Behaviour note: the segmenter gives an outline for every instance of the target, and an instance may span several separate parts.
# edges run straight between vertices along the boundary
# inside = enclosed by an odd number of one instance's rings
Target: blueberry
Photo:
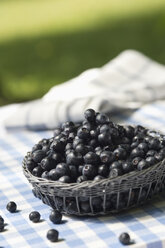
[[[28,159],[26,162],[27,169],[31,172],[32,172],[32,171],[37,165],[38,164],[31,159]]]
[[[109,176],[110,178],[114,178],[119,176],[123,174],[121,169],[117,168],[114,168],[110,170]]]
[[[41,176],[43,172],[43,170],[40,165],[36,167],[32,170],[32,175],[36,177],[41,177]]]
[[[62,162],[63,159],[61,154],[56,152],[53,152],[51,155],[51,157],[53,164],[58,164],[56,163]]]
[[[142,159],[141,157],[135,157],[132,161],[132,165],[136,168],[138,164]]]
[[[6,208],[9,212],[13,213],[16,212],[17,206],[15,202],[11,201],[7,204]]]
[[[120,148],[115,149],[113,153],[114,157],[118,160],[121,159],[125,159],[127,155],[127,153],[125,149],[120,147]]]
[[[49,179],[55,181],[59,179],[59,174],[57,174],[56,169],[53,169],[49,171],[48,175]]]
[[[57,173],[58,177],[61,177],[65,175],[69,175],[70,173],[69,166],[65,163],[61,163],[57,164],[55,171],[56,169],[56,175]]]
[[[83,139],[80,139],[75,137],[75,139],[73,141],[73,148],[75,149],[77,145],[81,144],[85,144],[84,143]]]
[[[68,127],[74,127],[74,123],[70,121],[66,121],[68,122],[63,122],[61,126],[61,127],[63,130]]]
[[[152,138],[149,143],[149,147],[150,149],[159,150],[160,148],[160,141],[158,139],[154,138]]]
[[[58,136],[61,132],[62,131],[61,128],[55,128],[54,131],[54,136]]]
[[[100,159],[98,155],[96,153],[92,152],[88,152],[84,157],[84,159],[85,163],[90,164],[91,164],[95,165],[99,163]]]
[[[96,175],[98,176],[95,176],[93,180],[95,181],[99,181],[103,179],[104,179],[106,178],[100,175]]]
[[[88,129],[85,127],[80,127],[77,132],[77,135],[79,138],[84,140],[85,138],[85,140],[89,138],[90,137],[90,133]]]
[[[56,152],[63,152],[65,147],[65,143],[59,140],[54,140],[51,145],[50,148],[51,148]]]
[[[108,132],[104,133],[102,133],[98,135],[98,140],[101,145],[108,145],[112,143],[111,134]]]
[[[58,181],[62,183],[71,183],[71,178],[69,176],[65,175],[65,176],[60,177]]]
[[[120,233],[119,240],[123,245],[129,245],[130,243],[130,235],[127,233],[122,233],[121,235]]]
[[[119,144],[118,146],[119,148],[123,148],[126,152],[128,155],[130,153],[131,149],[131,145],[129,144]]]
[[[88,152],[88,148],[83,144],[82,143],[78,144],[75,148],[75,150],[76,152],[82,154],[80,155],[84,155]]]
[[[1,233],[4,229],[5,225],[1,223],[0,224],[0,231]]]
[[[107,177],[109,170],[108,166],[104,164],[102,166],[101,164],[98,168],[98,174],[104,177]]]
[[[131,144],[131,140],[130,139],[126,137],[122,137],[120,140],[120,143],[123,144]]]
[[[53,161],[48,157],[44,158],[41,160],[41,161],[40,165],[43,170],[47,170],[48,171],[52,169],[53,169]]]
[[[54,229],[50,229],[49,231],[48,229],[47,235],[47,239],[51,241],[52,242],[57,242],[58,240],[59,232],[58,231]]]
[[[115,168],[122,170],[122,161],[118,160],[120,161],[114,161],[109,167],[110,171],[111,170]]]
[[[139,142],[137,140],[135,143],[134,141],[131,145],[131,149],[132,149],[136,148],[139,144]]]
[[[43,149],[42,148],[42,145],[40,144],[35,144],[32,149],[32,152],[39,150]]]
[[[85,164],[87,165],[84,165],[82,172],[83,176],[87,177],[87,179],[93,179],[97,174],[97,170],[95,166],[96,165],[89,164]]]
[[[76,182],[79,183],[86,181],[87,181],[87,177],[83,175],[82,175],[78,177]]]
[[[101,151],[100,158],[101,162],[107,164],[112,163],[115,159],[115,157],[113,153],[109,151],[103,151],[102,153]]]
[[[67,143],[66,147],[65,145],[65,150],[68,150],[73,149],[73,144],[71,143]]]
[[[40,217],[41,217],[39,212],[37,211],[33,211],[29,214],[29,218],[32,222],[36,223],[40,221]]]
[[[126,137],[131,138],[133,138],[134,134],[134,128],[133,127],[128,125],[129,126],[126,126],[124,127],[125,131]]]
[[[81,175],[82,175],[82,170],[84,166],[85,165],[79,165],[78,168],[78,174]]]
[[[99,156],[100,156],[103,150],[101,150],[103,149],[99,146],[95,148],[95,153]]]
[[[139,144],[138,147],[138,148],[142,149],[145,153],[147,152],[149,148],[147,144],[144,142],[143,142]]]
[[[143,158],[145,156],[145,152],[139,148],[137,147],[138,148],[134,148],[131,153],[130,156],[132,158],[139,157]]]
[[[162,161],[164,159],[164,155],[159,152],[157,152],[154,156],[157,161]]]
[[[87,109],[84,113],[85,119],[88,121],[93,123],[94,121],[95,123],[95,111],[92,109]]]
[[[149,163],[145,160],[143,159],[138,163],[137,168],[139,171],[146,169],[149,167]]]
[[[95,139],[91,139],[88,143],[88,145],[94,148],[97,147],[98,143],[99,142]]]
[[[41,161],[45,156],[45,152],[41,150],[37,150],[32,153],[32,157],[33,161],[37,163],[41,162]]]
[[[49,179],[49,172],[48,171],[44,171],[41,176],[41,178],[45,179]]]
[[[100,114],[100,113],[96,115],[96,123],[101,124],[106,124],[110,122],[109,117],[105,114]]]
[[[109,124],[104,124],[100,126],[100,133],[104,133],[109,131],[110,129],[110,128]]]
[[[131,162],[123,162],[122,164],[122,168],[124,173],[127,173],[133,170],[133,167]]]
[[[75,180],[76,179],[78,175],[78,171],[77,166],[73,165],[69,165],[70,174],[71,178]]]
[[[54,223],[55,224],[60,224],[62,219],[62,214],[57,210],[52,210],[49,216],[50,221]]]
[[[156,151],[154,150],[150,150],[146,153],[146,157],[150,156],[154,156],[156,153]]]
[[[83,158],[81,154],[79,153],[73,152],[69,152],[71,153],[67,154],[66,159],[66,163],[69,165],[79,165],[83,163]]]
[[[99,133],[98,130],[94,129],[93,131],[93,128],[90,132],[91,139],[92,138],[97,138]]]
[[[157,162],[156,158],[152,156],[148,156],[146,159],[146,161],[150,166],[156,164]]]

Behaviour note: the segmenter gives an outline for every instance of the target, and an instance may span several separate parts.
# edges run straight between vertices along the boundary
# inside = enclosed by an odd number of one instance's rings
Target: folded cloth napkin
[[[98,111],[109,113],[112,116],[118,113],[123,113],[123,111],[133,111],[145,104],[158,100],[165,99],[165,66],[153,61],[137,51],[131,50],[126,50],[101,68],[90,69],[84,72],[77,77],[62,84],[54,87],[40,99],[26,103],[10,105],[0,108],[0,120],[6,128],[18,128],[41,129],[51,129],[63,122],[68,120],[79,121],[83,118],[83,112],[88,108],[92,108]]]

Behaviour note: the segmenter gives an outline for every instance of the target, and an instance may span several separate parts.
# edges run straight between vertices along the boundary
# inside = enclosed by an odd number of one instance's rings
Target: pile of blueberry
[[[92,109],[87,109],[84,114],[85,118],[83,122],[79,123],[67,122],[60,124],[62,125],[54,130],[54,137],[47,139],[43,139],[37,143],[27,155],[25,161],[27,169],[35,176],[63,183],[80,183],[84,181],[91,180],[96,181],[107,178],[114,178],[133,171],[141,171],[161,161],[165,158],[165,140],[163,136],[155,132],[151,132],[142,126],[138,125],[134,127],[129,125],[124,126],[113,123],[106,114],[96,112]]]

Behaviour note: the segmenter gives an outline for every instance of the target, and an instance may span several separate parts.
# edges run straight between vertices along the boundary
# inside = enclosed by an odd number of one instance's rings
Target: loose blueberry
[[[15,202],[11,201],[7,204],[7,206],[6,207],[8,211],[12,213],[16,212],[17,206]]]
[[[32,222],[36,223],[40,221],[40,217],[41,217],[39,212],[37,211],[33,211],[29,214],[29,218]]]
[[[58,240],[59,232],[58,231],[54,229],[50,229],[49,231],[48,229],[47,235],[47,239],[52,242],[57,242]]]
[[[121,235],[120,233],[119,240],[123,245],[129,245],[131,240],[130,239],[130,235],[127,233],[122,233]]]
[[[52,210],[49,216],[50,221],[54,223],[55,224],[60,224],[62,219],[62,214],[57,210]]]

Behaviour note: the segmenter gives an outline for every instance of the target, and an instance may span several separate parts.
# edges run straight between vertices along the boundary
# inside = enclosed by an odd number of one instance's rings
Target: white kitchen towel
[[[132,50],[126,50],[101,68],[90,69],[84,72],[77,77],[64,83],[54,87],[40,99],[26,103],[18,104],[0,108],[0,120],[6,128],[18,128],[41,129],[52,129],[64,121],[70,120],[75,121],[81,121],[83,117],[83,112],[88,108],[92,108],[98,111],[109,113],[112,116],[118,113],[122,113],[129,110],[133,111],[148,103],[165,99],[165,66],[158,63],[152,60],[139,52]],[[8,113],[4,119],[2,112]]]

